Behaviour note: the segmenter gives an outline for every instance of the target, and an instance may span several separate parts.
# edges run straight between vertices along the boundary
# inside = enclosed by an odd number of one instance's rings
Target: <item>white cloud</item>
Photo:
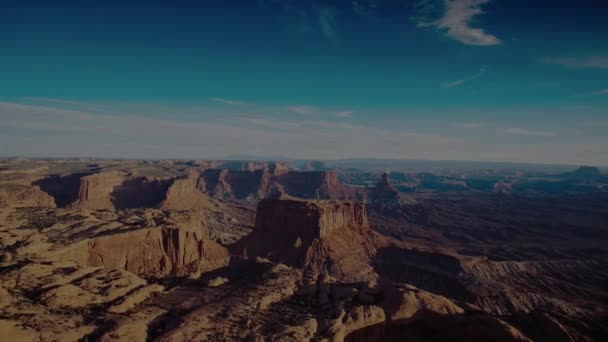
[[[232,100],[221,98],[211,98],[210,100],[214,102],[216,102],[228,105],[237,106],[249,106],[252,104],[245,102],[236,100]]]
[[[364,114],[352,120],[340,120],[334,115],[320,116],[303,116],[293,115],[286,119],[267,112],[278,112],[279,107],[269,108],[251,107],[247,114],[242,114],[238,108],[219,116],[196,109],[197,115],[178,116],[181,106],[165,105],[151,115],[148,105],[126,106],[129,112],[117,111],[102,114],[40,105],[0,102],[0,154],[40,157],[171,158],[218,158],[236,154],[243,155],[274,156],[281,155],[304,159],[328,159],[357,157],[500,161],[512,161],[604,165],[608,159],[608,139],[601,131],[589,129],[589,134],[574,136],[565,134],[558,139],[536,139],[533,145],[521,135],[555,137],[557,133],[510,127],[504,134],[514,134],[512,139],[501,137],[492,138],[490,132],[473,128],[482,127],[481,122],[460,122],[461,127],[470,127],[466,135],[453,132],[445,125],[440,125],[431,118],[426,122],[403,124],[382,124],[376,121],[363,123]],[[321,114],[333,114],[328,110],[321,110]]]
[[[336,23],[337,11],[335,8],[327,6],[315,6],[314,9],[315,9],[320,29],[323,34],[326,38],[330,40],[334,40],[337,38]]]
[[[555,64],[570,68],[591,68],[608,69],[608,56],[604,55],[595,55],[597,56],[581,57],[574,58],[554,57],[548,57],[543,59],[543,62],[550,64]]]
[[[451,126],[455,128],[472,129],[477,129],[486,126],[486,123],[478,122],[466,122],[464,123],[453,123]]]
[[[454,81],[442,83],[442,87],[447,89],[457,87],[462,85],[468,82],[472,81],[481,77],[486,73],[487,69],[487,67],[483,66],[479,71],[473,75],[465,78]]]
[[[472,27],[471,24],[473,18],[484,13],[480,6],[487,4],[490,0],[444,0],[445,11],[442,17],[433,21],[419,20],[419,26],[428,27],[428,26],[435,27],[444,31],[447,36],[462,43],[467,45],[484,46],[488,46],[497,45],[501,43],[500,39],[492,35],[487,33],[481,28]]]
[[[287,107],[287,110],[293,113],[299,114],[302,115],[314,115],[319,114],[320,111],[319,108],[312,106],[304,105],[300,105],[302,106],[291,106]]]
[[[224,119],[191,121],[187,122],[119,114],[95,114],[49,107],[0,102],[0,130],[11,133],[0,135],[0,143],[4,148],[2,152],[13,155],[66,157],[75,156],[138,158],[210,158],[236,154],[269,155],[286,155],[303,158],[337,158],[370,156],[412,158],[428,158],[434,155],[440,158],[444,150],[456,149],[463,144],[461,140],[436,134],[348,124],[323,120],[280,120],[266,116],[228,117]],[[454,150],[446,155],[454,155]]]
[[[556,135],[554,132],[546,131],[528,130],[528,129],[513,127],[509,127],[511,128],[506,128],[502,130],[505,133],[515,135],[525,136],[544,137],[552,137]]]
[[[334,112],[334,115],[341,118],[350,118],[352,116],[353,112],[351,111],[338,111]]]

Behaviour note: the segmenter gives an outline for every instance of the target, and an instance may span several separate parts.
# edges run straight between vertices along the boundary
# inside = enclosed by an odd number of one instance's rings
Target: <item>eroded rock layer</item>
[[[326,273],[336,277],[354,279],[375,278],[369,262],[377,249],[385,243],[384,239],[370,229],[364,204],[352,202],[326,201],[310,201],[290,199],[260,200],[257,211],[254,232],[235,246],[234,253],[242,253],[248,256],[262,256],[291,265],[305,268],[318,273]]]
[[[210,239],[208,231],[201,215],[195,211],[185,211],[177,212],[169,211],[147,223],[145,227],[139,227],[132,229],[121,229],[82,241],[76,245],[68,247],[55,253],[54,259],[62,261],[74,261],[83,266],[101,266],[112,269],[124,269],[144,277],[151,277],[160,278],[170,276],[185,276],[218,268],[228,263],[229,259],[227,250]]]

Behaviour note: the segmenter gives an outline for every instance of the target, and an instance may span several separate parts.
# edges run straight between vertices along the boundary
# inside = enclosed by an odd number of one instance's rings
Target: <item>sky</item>
[[[563,164],[608,165],[608,1],[479,0],[362,0],[344,1],[258,0],[140,1],[96,0],[62,1],[0,0],[0,155],[34,157],[174,158],[221,158],[236,155],[312,159],[375,158],[500,161]]]

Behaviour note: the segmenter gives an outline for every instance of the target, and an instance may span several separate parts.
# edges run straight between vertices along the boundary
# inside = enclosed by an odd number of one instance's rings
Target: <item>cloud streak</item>
[[[454,81],[448,82],[443,83],[442,86],[443,88],[448,89],[460,86],[464,84],[482,77],[486,72],[487,71],[487,67],[483,66],[479,71],[473,75],[465,78]]]
[[[233,106],[251,106],[251,104],[246,102],[236,100],[232,100],[223,98],[211,98],[210,100],[214,102],[220,103]]]
[[[52,156],[61,157],[78,156],[136,158],[210,158],[235,154],[270,155],[287,155],[304,158],[337,158],[371,156],[421,158],[440,153],[445,149],[453,149],[462,144],[461,140],[430,133],[395,130],[323,120],[281,120],[269,117],[232,117],[224,119],[186,122],[118,114],[97,114],[49,107],[0,102],[0,132],[9,132],[0,136],[0,144],[6,147],[4,153],[32,156]]]
[[[301,115],[316,115],[320,113],[320,109],[314,106],[302,105],[298,105],[300,106],[290,106],[286,109],[290,112]]]
[[[481,7],[489,2],[489,0],[444,0],[445,11],[442,17],[433,21],[429,21],[422,19],[418,20],[418,25],[424,27],[434,27],[444,32],[450,38],[460,42],[466,45],[481,46],[491,46],[501,44],[501,40],[495,36],[488,33],[482,28],[472,27],[471,25],[474,18],[484,13]],[[424,4],[429,3],[426,0]]]
[[[578,57],[574,58],[570,57],[547,57],[542,60],[544,63],[551,64],[560,65],[569,68],[580,69],[591,68],[604,69],[608,69],[608,55],[595,55],[597,56],[582,57]]]
[[[481,128],[486,126],[486,123],[478,122],[466,122],[464,123],[455,123],[451,124],[451,127],[457,128],[468,129],[476,129]]]
[[[505,133],[513,135],[525,136],[538,137],[553,137],[557,135],[554,132],[546,131],[530,130],[522,128],[514,127],[509,127],[511,128],[506,128],[502,130]]]

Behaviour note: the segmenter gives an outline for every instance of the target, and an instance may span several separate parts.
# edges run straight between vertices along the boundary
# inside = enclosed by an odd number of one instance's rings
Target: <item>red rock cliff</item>
[[[187,276],[198,272],[212,270],[227,264],[230,259],[227,250],[210,239],[204,219],[199,211],[163,211],[163,216],[155,219],[152,227],[139,227],[117,231],[113,233],[86,240],[58,254],[58,259],[74,261],[84,266],[101,266],[113,269],[124,269],[144,277]]]
[[[379,247],[385,244],[384,238],[372,231],[368,224],[365,205],[361,203],[333,201],[309,201],[289,199],[287,200],[264,200],[259,202],[254,232],[235,246],[233,251],[237,254],[242,253],[248,256],[261,256],[298,267],[302,267],[320,273],[327,273],[336,277],[353,280],[373,277],[373,271],[370,265],[371,259]]]

